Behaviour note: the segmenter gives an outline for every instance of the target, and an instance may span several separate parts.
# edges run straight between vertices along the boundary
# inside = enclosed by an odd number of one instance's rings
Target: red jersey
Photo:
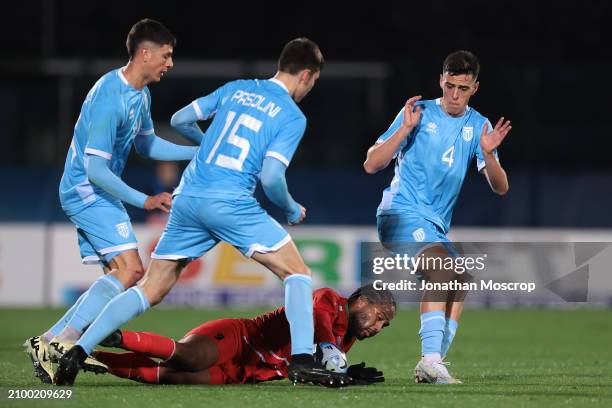
[[[287,376],[287,367],[291,353],[290,333],[289,324],[285,315],[284,306],[275,310],[251,319],[240,319],[245,325],[248,335],[243,335],[243,349],[241,363],[254,368],[251,372],[251,380],[256,382],[283,378]],[[348,352],[356,339],[347,333],[349,324],[347,300],[330,288],[317,289],[313,294],[314,336],[314,343],[329,342],[336,344],[343,352]]]

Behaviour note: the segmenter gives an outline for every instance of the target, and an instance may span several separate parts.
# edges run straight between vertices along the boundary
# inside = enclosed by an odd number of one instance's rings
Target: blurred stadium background
[[[174,68],[159,84],[150,85],[157,133],[171,140],[182,141],[168,125],[173,112],[231,79],[256,77],[267,78],[275,73],[275,60],[285,42],[297,36],[307,36],[319,43],[327,62],[317,86],[300,106],[308,118],[308,130],[287,175],[291,193],[309,210],[305,225],[290,230],[321,286],[333,286],[347,294],[359,284],[358,244],[376,240],[375,213],[383,189],[390,183],[392,168],[370,177],[361,168],[367,148],[384,131],[409,95],[420,94],[429,99],[439,97],[438,77],[444,56],[456,49],[470,49],[481,60],[480,90],[470,104],[493,121],[502,115],[513,120],[513,130],[499,151],[512,189],[503,199],[494,195],[473,166],[469,172],[454,214],[452,236],[459,241],[612,241],[612,172],[608,85],[611,49],[604,27],[611,15],[610,2],[594,1],[580,7],[567,3],[468,0],[452,4],[443,1],[378,3],[352,7],[317,2],[239,6],[226,2],[176,2],[172,5],[149,2],[84,2],[44,0],[11,2],[1,29],[4,39],[0,70],[0,182],[4,193],[0,205],[0,306],[67,306],[99,275],[99,268],[80,266],[75,232],[58,205],[57,189],[74,124],[84,97],[99,75],[126,63],[125,38],[130,26],[143,16],[160,20],[178,36]],[[165,304],[205,307],[281,304],[282,287],[271,275],[226,246],[221,246],[191,266]],[[149,193],[173,188],[183,165],[154,163],[132,155],[123,178],[132,186]],[[145,262],[163,226],[163,218],[129,207]],[[612,305],[612,298],[601,292],[600,304]]]

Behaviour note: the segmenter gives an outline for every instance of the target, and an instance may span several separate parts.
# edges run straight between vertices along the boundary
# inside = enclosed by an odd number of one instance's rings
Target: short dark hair
[[[126,46],[130,59],[135,56],[140,44],[145,41],[150,41],[161,46],[168,44],[174,47],[176,44],[176,39],[172,33],[161,23],[155,20],[146,18],[139,21],[133,25],[128,34],[126,41]]]
[[[324,64],[324,60],[321,52],[317,44],[313,41],[303,37],[292,40],[286,44],[282,51],[278,61],[278,70],[289,74],[294,75],[305,69],[315,72],[321,70]]]
[[[443,65],[443,73],[447,73],[452,76],[459,75],[472,75],[475,79],[479,76],[480,65],[476,56],[469,51],[463,50],[459,50],[448,55],[445,59]]]
[[[361,287],[356,290],[349,296],[348,301],[349,305],[353,304],[359,297],[362,297],[370,303],[373,304],[385,304],[392,305],[395,310],[396,308],[396,302],[394,297],[391,291],[385,289],[379,290],[374,289],[373,285],[369,284]]]

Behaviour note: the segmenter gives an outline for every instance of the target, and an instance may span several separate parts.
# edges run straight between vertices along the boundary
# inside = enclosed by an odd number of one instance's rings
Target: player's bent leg
[[[312,283],[311,272],[305,264],[293,241],[289,241],[275,252],[261,253],[253,253],[253,258],[284,280],[285,290],[285,312],[290,325],[291,345],[291,362],[288,368],[288,377],[292,382],[314,383],[332,387],[340,387],[350,385],[350,377],[340,373],[333,373],[326,370],[319,364],[315,362],[312,356],[312,341],[314,334],[312,296]]]
[[[273,252],[261,253],[255,251],[252,255],[253,259],[270,270],[281,279],[283,280],[291,275],[298,274],[309,276],[311,276],[311,272],[303,260],[295,244],[291,239],[288,242],[277,250]]]
[[[218,380],[215,380],[215,377],[220,377],[222,381],[223,377],[222,374],[215,376],[211,369],[202,369],[204,370],[190,372],[178,370],[170,367],[160,366],[159,371],[158,384],[172,384],[195,385],[221,384],[225,383]],[[220,372],[220,369],[216,370]]]
[[[287,319],[290,325],[292,356],[305,355],[312,355],[312,341],[314,330],[312,314],[312,282],[310,270],[305,264],[292,240],[274,252],[253,254],[253,259],[264,265],[283,280],[285,285],[285,304]]]
[[[174,260],[152,259],[148,269],[142,281],[139,286],[151,306],[159,304],[178,280],[181,272],[187,263],[187,259]]]
[[[62,331],[57,337],[51,341],[51,355],[53,360],[57,362],[62,357],[64,352],[68,351],[80,337],[84,329],[91,324],[104,307],[116,296],[123,292],[125,288],[133,286],[143,275],[143,265],[136,249],[116,249],[115,251],[109,252],[105,255],[111,270],[92,284],[88,291],[88,293]],[[84,367],[95,370],[97,365],[95,359],[90,359]]]
[[[153,260],[150,265],[140,286],[135,286],[118,296],[108,303],[101,313],[78,341],[75,346],[60,359],[58,368],[53,381],[58,385],[72,385],[80,369],[84,368],[84,362],[98,344],[120,326],[147,310],[151,307],[151,303],[156,304],[162,299],[176,281],[185,262],[163,260]]]
[[[144,268],[138,252],[136,249],[131,249],[117,254],[111,258],[109,262],[110,268],[108,274],[114,276],[124,287],[128,288],[134,286],[144,275]]]
[[[180,340],[176,344],[176,351],[164,365],[185,371],[198,371],[216,366],[221,366],[240,359],[244,345],[244,337],[249,335],[246,327],[241,319],[220,319],[207,322],[190,331]]]
[[[197,372],[211,367],[218,364],[220,355],[217,345],[208,335],[189,334],[182,339],[176,342],[176,348],[172,356],[165,362],[165,366],[183,371],[192,372]],[[221,332],[220,336],[224,336]]]
[[[108,372],[113,375],[122,378],[130,379],[138,382],[158,384],[160,364],[150,358],[137,353],[115,353],[100,351],[94,351],[93,354],[94,357],[108,366]]]

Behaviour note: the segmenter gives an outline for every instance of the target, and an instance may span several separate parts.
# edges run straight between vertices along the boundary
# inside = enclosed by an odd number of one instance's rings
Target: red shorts
[[[254,383],[271,380],[286,378],[286,360],[271,352],[264,347],[258,339],[260,338],[257,327],[249,319],[220,319],[205,323],[187,333],[187,335],[193,334],[207,336],[216,344],[219,356],[216,364],[209,368],[211,379],[211,384],[235,384]]]

